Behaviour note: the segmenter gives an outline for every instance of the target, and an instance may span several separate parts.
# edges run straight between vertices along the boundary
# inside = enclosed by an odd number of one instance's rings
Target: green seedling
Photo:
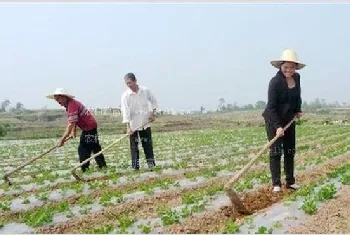
[[[170,187],[174,182],[173,180],[166,179],[164,180],[159,182],[158,185],[161,189],[169,189]]]
[[[93,203],[93,198],[90,197],[92,196],[87,196],[83,195],[85,196],[80,197],[78,201],[78,205],[83,206],[88,205]]]
[[[0,230],[3,226],[4,228],[4,220],[2,219],[0,219]]]
[[[252,216],[249,216],[244,219],[244,224],[245,222],[248,226],[249,224],[248,228],[251,229],[255,228],[257,226],[254,224],[254,220]]]
[[[273,230],[272,228],[268,229],[268,228],[264,226],[260,226],[257,231],[257,232],[254,233],[257,234],[272,234]]]
[[[17,185],[13,187],[15,188],[13,189],[18,190],[22,190],[22,189],[21,185]]]
[[[303,203],[302,207],[301,207],[304,212],[311,215],[312,214],[314,214],[317,210],[317,208],[316,201],[310,197],[306,198],[303,202]]]
[[[305,197],[311,195],[311,194],[314,190],[315,186],[316,188],[316,183],[313,183],[306,185],[302,187],[297,191],[294,192],[287,197],[286,197],[285,201],[295,201],[299,195],[300,196]]]
[[[53,210],[49,207],[44,207],[40,208],[31,213],[27,213],[25,214],[23,219],[25,224],[31,227],[38,227],[48,223],[52,222],[53,216]]]
[[[153,191],[153,189],[154,185],[152,184],[141,183],[139,187],[142,192],[143,190],[146,194],[151,195],[152,195]]]
[[[235,187],[235,188],[237,192],[241,192],[245,189],[252,189],[253,187],[253,182],[252,184],[251,180],[244,179],[244,180],[238,182],[236,186]]]
[[[331,178],[336,178],[341,175],[345,174],[350,168],[350,164],[347,164],[343,166],[339,168],[338,168],[335,170],[329,173],[327,173],[327,176]]]
[[[153,171],[157,173],[160,173],[162,169],[161,166],[155,166],[154,168],[153,166]]]
[[[128,213],[124,213],[122,214],[118,216],[117,215],[117,220],[119,223],[119,228],[121,233],[127,233],[129,227],[135,222],[135,218],[130,217]]]
[[[238,225],[233,221],[229,221],[227,222],[226,222],[222,231],[223,234],[234,234],[238,233],[240,228],[239,229],[239,225]]]
[[[123,192],[119,191],[107,191],[107,190],[103,192],[99,200],[99,203],[104,206],[108,206],[113,204],[122,202],[123,200]]]
[[[30,202],[30,200],[26,197],[23,201],[22,203],[25,204],[29,204]]]
[[[341,180],[342,184],[346,185],[350,185],[350,173],[346,173],[348,174],[345,174],[341,176]]]
[[[49,193],[47,192],[40,192],[37,197],[38,199],[44,202],[48,200]]]
[[[1,185],[0,188],[4,190],[5,192],[9,190],[11,186],[9,184],[5,183]]]
[[[92,207],[87,206],[83,206],[79,211],[79,213],[84,215],[88,214],[91,208]]]
[[[184,177],[188,179],[193,180],[198,176],[198,173],[194,171],[195,172],[186,172],[184,173]]]
[[[188,193],[184,193],[186,194],[182,195],[182,203],[185,204],[191,204],[196,203],[203,199],[204,196],[201,192],[197,193],[190,192]]]
[[[187,204],[186,206],[181,209],[180,214],[182,218],[186,218],[192,215],[193,213],[191,209]]]
[[[99,227],[86,231],[85,233],[90,234],[108,234],[112,232],[115,228],[114,225],[110,224],[106,225],[103,225]]]
[[[270,182],[270,174],[268,172],[264,172],[260,175],[259,176],[259,182],[263,184],[266,183]]]
[[[180,215],[177,211],[173,210],[170,208],[166,206],[160,206],[157,211],[158,215],[161,219],[164,225],[170,225],[176,223],[178,223],[180,220]]]
[[[5,211],[11,210],[10,209],[12,203],[11,200],[6,200],[8,201],[4,201],[0,202],[0,210]]]
[[[73,212],[74,211],[69,210],[66,215],[67,218],[73,218],[75,216]]]
[[[273,226],[273,228],[279,229],[283,227],[282,223],[279,221],[277,221]]]
[[[224,185],[222,184],[217,184],[219,185],[215,185],[211,187],[205,189],[205,191],[204,191],[206,195],[211,196],[212,196],[219,192],[223,192],[224,190]]]
[[[337,192],[336,188],[334,184],[328,184],[324,186],[318,191],[316,198],[321,201],[332,199],[336,193]]]
[[[151,227],[150,223],[146,224],[140,224],[138,227],[141,231],[143,234],[150,234],[151,232]]]
[[[60,213],[64,212],[69,211],[69,203],[66,201],[62,201],[60,202],[56,205],[54,209],[56,209],[54,210]]]
[[[217,172],[211,169],[207,169],[209,170],[205,170],[201,175],[206,178],[216,177],[217,176]]]

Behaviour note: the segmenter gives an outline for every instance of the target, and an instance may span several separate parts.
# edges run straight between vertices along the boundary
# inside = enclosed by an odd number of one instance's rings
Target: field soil
[[[298,234],[350,234],[350,211],[349,207],[350,201],[350,186],[342,186],[342,189],[337,197],[327,202],[312,216],[306,221],[299,226],[288,230],[287,233]]]
[[[224,223],[229,220],[233,221],[242,219],[244,216],[235,213],[231,205],[222,207],[218,210],[203,213],[198,216],[192,216],[182,224],[174,224],[165,229],[165,233],[217,233],[220,227],[221,229]],[[268,207],[277,202],[281,201],[283,197],[287,196],[292,192],[289,190],[284,190],[278,195],[271,193],[271,185],[267,184],[261,186],[258,190],[244,193],[241,197],[242,201],[248,209],[254,213]],[[311,170],[297,173],[298,182],[302,185],[311,182],[315,179],[325,176],[329,172],[336,168],[336,167],[349,161],[350,155],[346,153],[346,155],[331,159],[320,165],[316,166]]]
[[[162,204],[167,204],[173,207],[181,204],[180,191],[170,191],[159,196],[143,198],[133,202],[109,207],[109,208],[96,213],[92,213],[84,217],[71,220],[64,223],[59,223],[49,227],[38,229],[36,232],[41,234],[46,233],[72,233],[75,231],[83,229],[90,229],[97,224],[101,225],[108,222],[109,218],[113,218],[124,211],[128,211],[132,213],[137,217],[147,218],[156,216],[157,208]],[[212,211],[207,211],[196,216],[191,216],[181,224],[173,224],[163,229],[162,233],[190,233],[194,234],[201,233],[217,233],[226,221],[230,220],[241,219],[243,216],[235,214],[231,205],[223,206],[219,209]],[[266,184],[253,191],[240,194],[242,201],[250,211],[255,212],[268,207],[277,202],[281,201],[283,198],[291,193],[288,189],[277,195],[271,193],[271,186]],[[314,179],[320,178],[337,167],[349,161],[350,155],[346,154],[329,160],[322,164],[315,167],[311,170],[300,172],[297,175],[298,179],[301,184],[310,182]],[[210,186],[212,184],[223,184],[228,180],[223,177],[221,179],[211,180],[200,187]]]

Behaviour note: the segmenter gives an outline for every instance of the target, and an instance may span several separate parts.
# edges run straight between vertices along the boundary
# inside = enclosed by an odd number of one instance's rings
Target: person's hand
[[[149,118],[149,119],[152,123],[156,118],[156,115],[152,112]]]
[[[130,136],[134,133],[133,132],[130,128],[127,128],[127,130],[126,134]]]
[[[76,138],[76,133],[71,133],[67,138],[67,140],[70,139]]]
[[[281,127],[279,127],[276,131],[276,135],[280,137],[284,135],[284,129]]]
[[[60,147],[64,145],[65,139],[66,138],[60,138],[60,139],[57,144],[57,147]]]
[[[298,118],[302,117],[303,113],[302,112],[298,112],[297,114],[296,112],[296,117]]]

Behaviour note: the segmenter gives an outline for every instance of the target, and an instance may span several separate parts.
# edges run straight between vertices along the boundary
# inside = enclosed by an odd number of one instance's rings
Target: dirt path
[[[350,186],[343,186],[342,189],[337,197],[331,200],[326,203],[317,211],[315,215],[311,216],[308,220],[299,226],[288,230],[287,233],[300,234],[321,234],[325,233],[330,234],[334,233],[339,234],[346,234],[350,233],[350,211],[349,207],[350,201]]]

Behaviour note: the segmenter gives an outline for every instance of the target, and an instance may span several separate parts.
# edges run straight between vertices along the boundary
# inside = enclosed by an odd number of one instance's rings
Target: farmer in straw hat
[[[271,61],[271,65],[278,69],[276,75],[270,80],[268,88],[268,100],[267,105],[263,113],[264,120],[265,120],[267,136],[270,141],[272,139],[277,135],[281,137],[270,147],[270,168],[272,179],[273,192],[277,192],[281,191],[281,163],[282,149],[284,154],[284,171],[286,175],[286,188],[296,190],[299,186],[295,183],[294,170],[294,160],[296,139],[295,126],[295,122],[284,132],[283,127],[295,117],[293,116],[302,117],[301,105],[302,101],[301,97],[300,76],[296,71],[302,69],[306,65],[298,61],[296,52],[290,49],[285,49],[279,59]]]
[[[59,147],[64,145],[66,138],[71,136],[74,137],[76,136],[76,126],[78,126],[82,131],[80,138],[80,143],[78,149],[79,158],[80,162],[82,162],[90,157],[91,153],[97,153],[101,151],[101,147],[99,143],[97,129],[97,121],[89,111],[83,104],[78,101],[74,99],[74,96],[70,94],[62,88],[57,88],[54,92],[46,97],[50,99],[55,99],[61,106],[65,107],[67,113],[68,119],[68,124],[65,131],[63,135],[60,139],[58,143]],[[106,167],[105,159],[103,154],[101,154],[95,158],[96,162],[100,168]],[[89,168],[90,162],[88,162],[81,167],[83,173]]]

